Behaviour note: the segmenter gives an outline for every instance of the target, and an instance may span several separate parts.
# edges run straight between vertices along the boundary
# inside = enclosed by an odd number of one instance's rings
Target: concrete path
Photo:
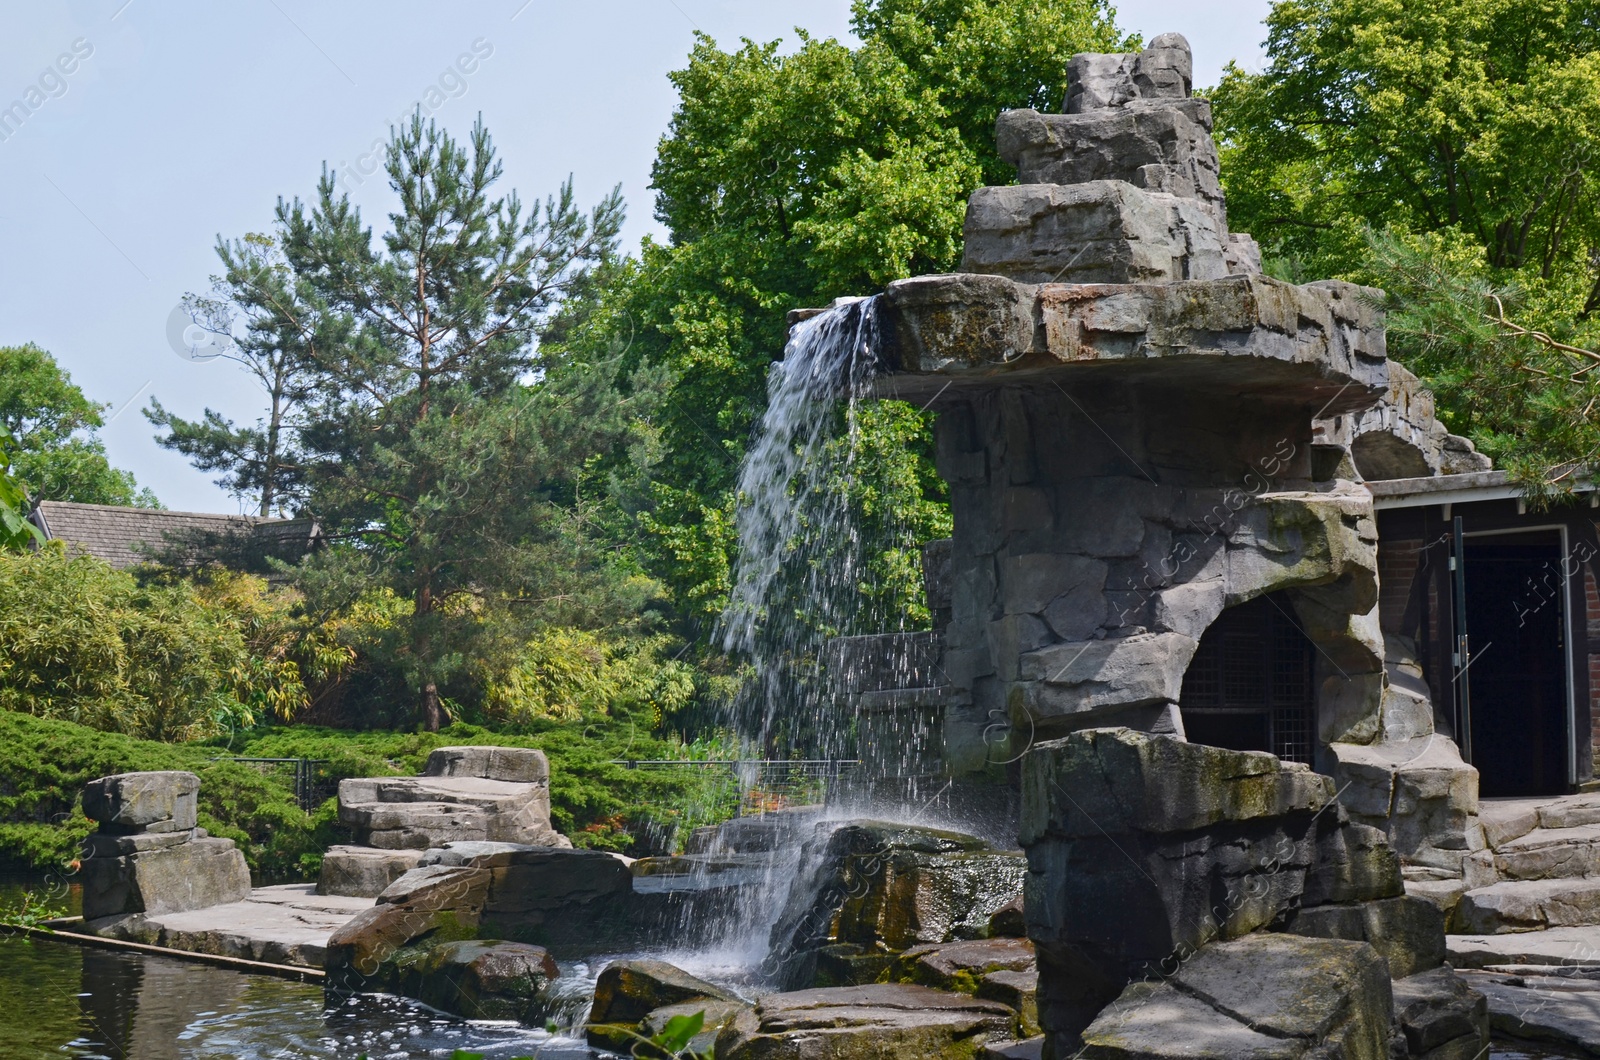
[[[272,963],[318,968],[323,965],[327,940],[335,929],[374,904],[374,899],[316,895],[314,883],[256,888],[246,900],[202,909],[145,918],[135,940],[171,948]]]

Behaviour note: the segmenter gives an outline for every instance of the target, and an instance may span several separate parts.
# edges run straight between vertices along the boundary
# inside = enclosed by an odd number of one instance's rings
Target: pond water
[[[189,961],[116,952],[0,932],[0,1057],[4,1060],[60,1060],[353,1060],[364,1055],[376,1060],[447,1058],[458,1048],[480,1053],[494,1060],[523,1056],[568,1060],[593,1055],[577,1038],[504,1023],[461,1020],[399,998],[370,994],[327,1006],[321,985],[233,971]],[[1507,1044],[1490,1053],[1497,1060],[1549,1060],[1567,1055]],[[13,907],[21,887],[0,881],[0,906]],[[593,971],[573,966],[564,977],[589,987]],[[56,906],[71,905],[72,894],[61,894]],[[704,966],[701,975],[720,970]]]

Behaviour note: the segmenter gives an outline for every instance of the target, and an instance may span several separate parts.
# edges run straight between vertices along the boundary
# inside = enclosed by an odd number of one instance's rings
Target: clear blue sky
[[[682,65],[696,27],[720,41],[789,39],[797,24],[819,37],[848,35],[849,0],[499,0],[477,3],[326,3],[315,0],[67,0],[7,7],[0,39],[0,108],[31,93],[36,107],[0,144],[0,345],[32,341],[51,350],[92,398],[113,404],[103,436],[114,464],[130,469],[172,509],[235,511],[237,504],[178,456],[158,448],[140,411],[153,393],[180,415],[197,416],[205,405],[247,422],[259,414],[257,391],[230,362],[191,363],[174,354],[166,339],[167,318],[184,293],[208,287],[215,237],[268,229],[275,199],[311,193],[322,163],[351,163],[433,87],[441,87],[435,118],[461,132],[481,110],[502,154],[507,181],[527,198],[543,198],[571,172],[581,201],[591,203],[620,181],[629,206],[628,245],[654,229],[648,170],[675,101],[666,74]],[[1172,0],[1120,2],[1118,24],[1148,36],[1171,29],[1187,34],[1195,51],[1197,84],[1213,84],[1227,59],[1258,68],[1267,0],[1199,4]],[[385,199],[380,175],[353,190],[370,223],[381,226]],[[461,81],[441,76],[475,44],[486,57]]]

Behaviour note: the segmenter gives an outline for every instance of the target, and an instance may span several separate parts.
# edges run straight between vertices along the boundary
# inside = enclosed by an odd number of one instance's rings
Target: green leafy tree
[[[254,501],[261,515],[290,511],[304,499],[305,469],[298,439],[299,417],[314,377],[314,350],[344,337],[337,329],[343,321],[326,319],[307,280],[295,274],[274,237],[253,233],[233,242],[219,240],[216,250],[225,270],[213,280],[212,295],[185,298],[191,317],[215,334],[226,337],[224,356],[242,366],[259,384],[267,400],[266,414],[255,425],[242,426],[208,407],[200,420],[186,420],[167,410],[154,398],[143,414],[154,424],[167,430],[157,443],[185,455],[200,470],[223,472],[216,484],[238,498]]]
[[[11,434],[12,473],[25,485],[32,499],[147,507],[160,507],[153,493],[138,487],[131,473],[112,467],[97,432],[104,424],[102,414],[108,406],[89,400],[49,352],[31,344],[0,348],[0,427]]]
[[[1128,43],[1113,26],[1109,7],[1092,1],[1055,4],[1026,0],[861,0],[853,9],[859,48],[800,34],[799,48],[785,55],[777,45],[748,42],[730,52],[701,35],[685,68],[671,75],[680,98],[653,170],[657,217],[669,230],[669,243],[645,243],[639,270],[613,297],[635,336],[630,360],[667,367],[672,380],[657,419],[663,451],[649,480],[650,503],[639,519],[655,544],[652,569],[666,580],[691,628],[704,636],[728,597],[737,465],[765,400],[766,369],[784,348],[787,310],[881,289],[896,277],[951,270],[959,263],[966,198],[976,186],[1013,177],[992,146],[994,118],[1002,107],[1060,107],[1069,56],[1082,50],[1113,50]],[[913,557],[920,544],[947,531],[940,484],[930,468],[929,414],[905,407],[864,419],[861,444],[880,458],[860,463],[859,495],[905,517],[892,521],[894,537],[880,543],[863,590],[886,605],[861,612],[863,624],[891,613],[890,628],[913,621],[921,590]]]
[[[502,169],[481,121],[461,144],[418,116],[392,135],[385,166],[399,203],[379,241],[326,170],[311,203],[280,201],[272,239],[218,244],[225,269],[217,301],[247,321],[241,356],[287,369],[282,410],[254,440],[230,450],[233,425],[214,423],[217,445],[191,455],[230,469],[235,487],[302,493],[301,508],[316,518],[334,545],[307,563],[299,575],[311,609],[338,610],[383,587],[410,604],[366,646],[377,665],[402,677],[430,730],[443,723],[449,689],[481,692],[496,665],[511,656],[518,629],[542,622],[590,623],[637,606],[637,586],[613,580],[585,534],[569,488],[589,458],[615,443],[643,396],[619,394],[613,386],[614,363],[540,355],[538,334],[562,300],[588,290],[592,270],[612,257],[623,213],[617,190],[586,215],[575,206],[570,180],[557,195],[527,210],[516,194],[492,196]],[[270,434],[273,422],[291,427],[292,441]],[[274,451],[284,458],[275,472],[266,463]]]
[[[12,474],[10,452],[15,443],[6,429],[0,427],[0,549],[18,549],[43,543],[43,535],[28,518],[31,505],[25,490]]]
[[[1232,226],[1253,233],[1281,270],[1310,278],[1347,272],[1365,257],[1364,228],[1393,225],[1428,232],[1457,227],[1483,247],[1487,262],[1500,269],[1531,269],[1547,282],[1564,268],[1588,276],[1577,302],[1585,313],[1600,308],[1600,28],[1587,5],[1546,0],[1445,0],[1427,4],[1377,3],[1361,0],[1278,0],[1267,19],[1269,67],[1257,76],[1231,66],[1213,96]]]

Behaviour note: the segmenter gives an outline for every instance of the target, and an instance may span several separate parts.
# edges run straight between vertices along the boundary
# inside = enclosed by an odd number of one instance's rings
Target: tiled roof
[[[304,552],[315,533],[314,524],[307,520],[268,519],[264,517],[185,512],[53,501],[40,501],[32,518],[49,539],[59,539],[120,569],[149,561],[149,555],[134,547],[141,544],[154,551],[208,536],[237,535],[273,539],[290,547],[274,547],[273,552]]]

